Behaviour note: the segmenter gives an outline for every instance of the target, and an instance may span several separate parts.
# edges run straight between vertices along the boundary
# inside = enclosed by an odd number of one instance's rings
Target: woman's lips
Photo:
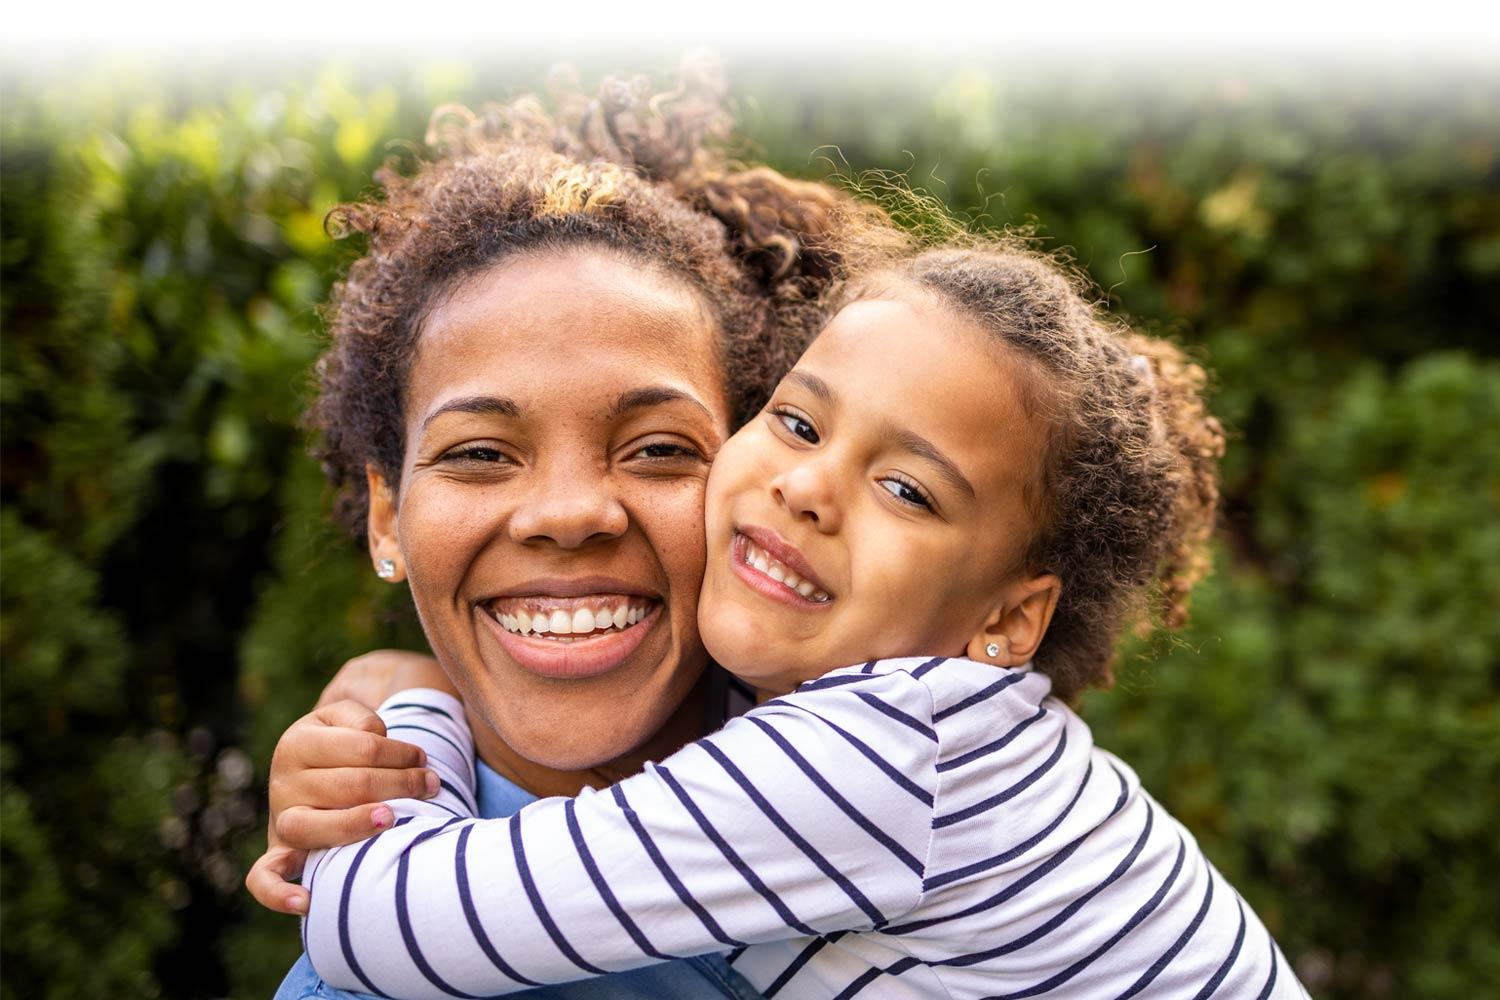
[[[738,531],[733,536],[731,548],[731,564],[736,574],[747,586],[770,599],[798,609],[824,609],[834,600],[817,582],[802,577],[793,567],[805,568],[805,561],[797,554],[795,563],[777,557],[793,554],[789,546],[778,538],[779,545],[774,549],[760,545],[761,531],[754,540],[745,533]]]
[[[557,679],[578,679],[599,676],[622,666],[662,618],[660,601],[650,598],[620,595],[595,595],[587,597],[564,597],[532,595],[522,598],[501,598],[479,605],[475,610],[495,635],[503,650],[522,668],[545,677]]]

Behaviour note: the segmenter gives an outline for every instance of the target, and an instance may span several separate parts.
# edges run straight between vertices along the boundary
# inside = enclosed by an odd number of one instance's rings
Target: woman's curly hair
[[[1065,264],[1013,237],[982,238],[950,236],[946,245],[917,252],[880,270],[919,288],[992,334],[1022,362],[1027,400],[1048,433],[1040,475],[1027,497],[1035,528],[1022,560],[1029,571],[1055,573],[1063,584],[1056,610],[1035,658],[1036,668],[1050,676],[1057,696],[1072,701],[1086,688],[1110,684],[1116,644],[1127,625],[1179,627],[1186,622],[1188,593],[1209,567],[1206,545],[1213,529],[1218,498],[1218,461],[1224,452],[1224,431],[1204,403],[1205,371],[1169,342],[1143,335],[1106,316],[1086,298],[1088,283]],[[883,293],[875,275],[849,285],[844,301]]]
[[[732,121],[725,111],[723,78],[713,62],[688,60],[674,89],[654,93],[645,78],[607,79],[595,97],[585,97],[566,79],[554,83],[549,107],[534,94],[472,110],[450,104],[434,111],[425,141],[431,155],[406,172],[389,163],[375,175],[384,195],[331,210],[326,223],[332,236],[363,235],[368,247],[333,290],[326,316],[331,343],[318,364],[319,392],[307,418],[320,437],[318,455],[335,490],[338,517],[357,537],[363,534],[368,499],[365,469],[371,463],[393,484],[399,477],[405,444],[403,411],[407,379],[423,323],[434,306],[460,282],[510,257],[584,247],[617,253],[691,283],[717,320],[720,353],[736,424],[754,413],[824,319],[822,296],[858,245],[891,232],[880,212],[829,186],[787,178],[769,169],[736,167],[721,151]]]

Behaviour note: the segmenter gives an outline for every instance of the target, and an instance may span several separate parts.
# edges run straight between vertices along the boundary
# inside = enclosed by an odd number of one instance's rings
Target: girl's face
[[[731,671],[767,693],[780,693],[834,668],[874,658],[926,654],[960,655],[1018,601],[1054,580],[1017,571],[1032,529],[1023,490],[1038,482],[1044,431],[1026,412],[1019,365],[992,338],[925,295],[911,290],[900,297],[857,301],[840,311],[779,386],[765,410],[723,445],[710,476],[707,504],[708,564],[701,601],[700,630],[713,657]]]
[[[728,433],[729,409],[718,359],[714,325],[697,295],[684,284],[596,251],[510,260],[467,281],[432,312],[425,324],[405,400],[407,447],[398,491],[372,473],[371,555],[398,558],[433,650],[465,698],[485,760],[545,793],[556,790],[526,762],[565,772],[595,768],[645,746],[683,703],[706,664],[695,615],[705,556],[702,531],[704,489],[710,460]]]

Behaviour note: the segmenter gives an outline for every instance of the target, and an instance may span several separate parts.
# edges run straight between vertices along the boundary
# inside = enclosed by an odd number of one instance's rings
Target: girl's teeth
[[[572,616],[562,610],[555,610],[551,615],[549,623],[549,632],[553,634],[570,634],[572,630]]]
[[[593,612],[586,608],[579,608],[573,615],[571,623],[571,631],[575,634],[586,634],[595,630],[595,618]]]
[[[623,605],[616,608],[611,617],[612,623],[615,628],[624,628],[629,620],[629,610],[628,606]]]
[[[818,589],[808,581],[804,581],[788,568],[747,540],[745,548],[745,563],[806,598],[822,604],[830,599],[828,594]]]
[[[515,626],[515,630],[524,635],[530,633],[532,629],[532,619],[530,614],[526,610],[521,610],[514,616]]]

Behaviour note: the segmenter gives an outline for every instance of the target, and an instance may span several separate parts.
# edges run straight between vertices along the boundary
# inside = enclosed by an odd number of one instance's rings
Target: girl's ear
[[[1006,667],[1021,666],[1032,659],[1046,632],[1060,595],[1061,585],[1059,578],[1051,574],[1044,574],[1008,585],[1001,603],[965,648],[965,656],[974,660]]]
[[[378,576],[388,582],[398,582],[405,579],[405,569],[399,543],[397,509],[393,493],[383,476],[374,465],[366,465],[368,491],[367,537],[369,552]]]

